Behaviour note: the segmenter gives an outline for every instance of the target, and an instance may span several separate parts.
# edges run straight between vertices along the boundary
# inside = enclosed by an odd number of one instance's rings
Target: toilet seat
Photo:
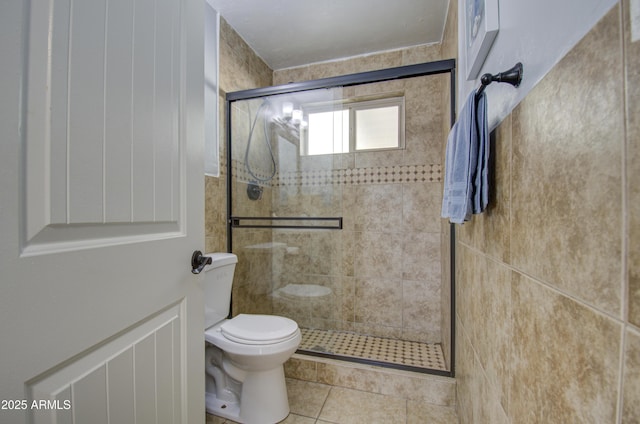
[[[267,315],[239,314],[239,315],[221,325],[220,328],[222,335],[229,340],[238,343],[252,345],[264,345],[278,343],[288,340],[296,336],[298,330],[298,326],[296,322],[286,317]]]

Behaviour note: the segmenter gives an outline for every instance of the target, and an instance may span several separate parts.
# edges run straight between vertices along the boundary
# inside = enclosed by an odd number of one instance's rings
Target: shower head
[[[275,117],[272,121],[272,125],[276,134],[296,146],[299,146],[300,138],[300,126],[293,124],[290,120],[284,119],[281,117]]]

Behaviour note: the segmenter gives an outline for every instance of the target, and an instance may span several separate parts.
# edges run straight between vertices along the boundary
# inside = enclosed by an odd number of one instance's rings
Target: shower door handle
[[[234,228],[261,228],[284,229],[312,229],[335,230],[342,230],[343,226],[343,217],[311,217],[307,216],[299,217],[279,217],[267,216],[263,217],[257,216],[250,217],[230,216],[228,223]]]

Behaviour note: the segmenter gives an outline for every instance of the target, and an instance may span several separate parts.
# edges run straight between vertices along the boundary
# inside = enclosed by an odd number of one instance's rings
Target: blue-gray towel
[[[489,144],[486,111],[486,99],[483,92],[476,100],[475,90],[469,95],[458,120],[453,126],[448,137],[445,164],[445,174],[442,210],[441,217],[450,219],[450,222],[461,224],[470,219],[472,214],[482,212],[488,204],[488,172]]]
[[[477,110],[476,111],[476,117],[478,148],[478,160],[475,174],[474,189],[474,198],[473,213],[478,214],[484,211],[488,204],[488,175],[489,153],[490,140],[489,139],[487,117],[487,102],[485,93],[483,91],[476,99]]]

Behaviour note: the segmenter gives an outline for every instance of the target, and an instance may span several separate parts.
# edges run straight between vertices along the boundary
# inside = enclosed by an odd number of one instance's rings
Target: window
[[[307,135],[306,140],[306,155],[316,155],[336,153],[345,153],[349,151],[349,110],[337,110],[335,111],[321,111],[309,113],[307,118],[308,126],[306,131]]]
[[[326,105],[307,105],[304,109],[304,119],[307,125],[303,132],[302,155],[315,155],[404,148],[404,97],[397,96],[372,100],[348,101]]]

